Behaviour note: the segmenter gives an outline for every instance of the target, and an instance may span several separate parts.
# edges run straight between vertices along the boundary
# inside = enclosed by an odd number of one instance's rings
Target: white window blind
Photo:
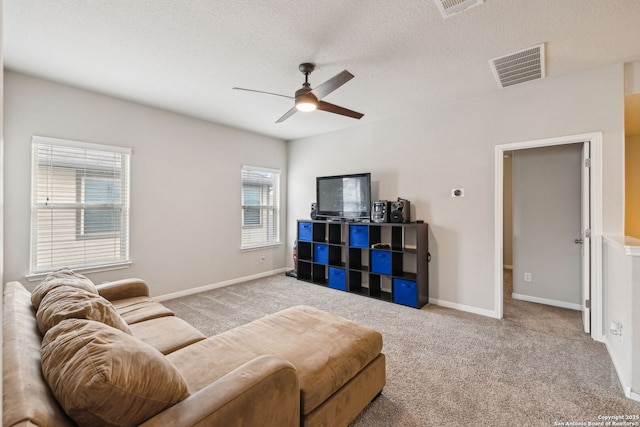
[[[129,195],[130,149],[36,136],[32,137],[32,190],[31,273],[36,274],[51,271],[62,267],[77,268],[101,267],[129,262]]]
[[[280,243],[279,225],[280,219],[279,211],[280,203],[279,187],[280,181],[280,171],[276,170],[249,166],[242,166],[242,231],[241,248],[245,249],[272,245]]]

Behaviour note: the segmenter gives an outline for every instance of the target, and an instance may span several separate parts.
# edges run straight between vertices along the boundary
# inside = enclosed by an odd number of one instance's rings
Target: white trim
[[[289,268],[282,268],[239,278],[211,284],[176,292],[155,297],[153,299],[160,302],[194,294],[233,285],[244,282],[286,272]]]
[[[508,151],[498,144],[495,148],[494,195],[494,231],[495,235],[494,239],[494,279],[495,283],[494,298],[494,307],[495,317],[499,319],[503,319],[503,290],[504,286],[503,279],[504,275],[503,271],[504,261],[504,242],[503,238],[504,230],[504,190],[503,186],[504,182],[504,152]]]
[[[498,318],[495,311],[483,309],[471,306],[455,303],[434,298],[429,298],[429,304],[432,304],[444,307],[480,315],[492,318]]]
[[[609,342],[606,336],[601,340],[603,342],[612,362],[615,371],[624,393],[626,397],[632,400],[640,402],[640,394],[636,392],[627,384],[625,380],[620,374],[620,370],[618,366],[611,350]]]
[[[535,303],[549,305],[564,308],[580,311],[582,310],[582,306],[580,304],[572,303],[544,298],[537,297],[521,294],[512,293],[511,297],[514,299],[519,300]]]
[[[37,144],[45,144],[73,148],[86,149],[127,154],[131,155],[132,151],[130,148],[120,147],[109,145],[98,144],[78,141],[55,138],[32,135],[32,143]]]
[[[98,266],[80,267],[72,267],[71,269],[75,272],[85,274],[96,273],[129,268],[132,264],[131,260],[126,262],[109,264],[102,265]],[[49,271],[41,272],[30,274],[25,275],[26,281],[33,282],[41,280],[49,274],[56,270],[51,270]]]
[[[242,170],[267,172],[270,173],[275,173],[280,174],[282,173],[280,169],[276,169],[263,167],[246,165],[242,165]]]
[[[503,144],[495,146],[495,176],[494,239],[494,265],[495,286],[494,299],[495,311],[498,318],[503,318],[503,200],[504,152],[529,148],[590,142],[591,151],[591,234],[592,238],[591,265],[591,336],[594,340],[603,341],[602,325],[603,321],[603,306],[604,302],[603,293],[602,266],[602,236],[603,220],[602,211],[603,207],[602,202],[603,191],[602,184],[602,131],[589,133]]]
[[[613,236],[610,235],[602,237],[613,246],[625,252],[626,255],[631,256],[640,256],[640,239],[635,238],[627,236]]]
[[[265,249],[276,248],[281,246],[284,244],[281,242],[276,242],[272,243],[267,243],[263,245],[259,245],[243,247],[240,247],[240,251],[243,252],[256,251]]]

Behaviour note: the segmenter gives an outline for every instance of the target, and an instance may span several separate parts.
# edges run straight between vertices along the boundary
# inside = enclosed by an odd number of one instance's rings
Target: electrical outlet
[[[532,274],[528,272],[525,272],[524,275],[524,281],[527,282],[532,282]]]
[[[616,321],[611,321],[610,324],[610,333],[613,335],[618,336],[620,342],[623,342],[623,327],[621,323]]]

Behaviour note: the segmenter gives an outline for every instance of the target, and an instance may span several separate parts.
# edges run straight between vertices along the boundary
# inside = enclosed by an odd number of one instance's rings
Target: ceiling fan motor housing
[[[311,63],[303,63],[299,65],[299,69],[303,74],[307,75],[314,71],[315,67],[315,64]]]

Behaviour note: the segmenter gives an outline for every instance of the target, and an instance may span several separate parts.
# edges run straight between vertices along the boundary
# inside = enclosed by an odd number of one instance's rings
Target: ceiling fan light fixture
[[[295,103],[296,109],[300,111],[307,112],[313,111],[317,109],[317,101],[311,96],[306,95],[302,95],[297,97]]]

